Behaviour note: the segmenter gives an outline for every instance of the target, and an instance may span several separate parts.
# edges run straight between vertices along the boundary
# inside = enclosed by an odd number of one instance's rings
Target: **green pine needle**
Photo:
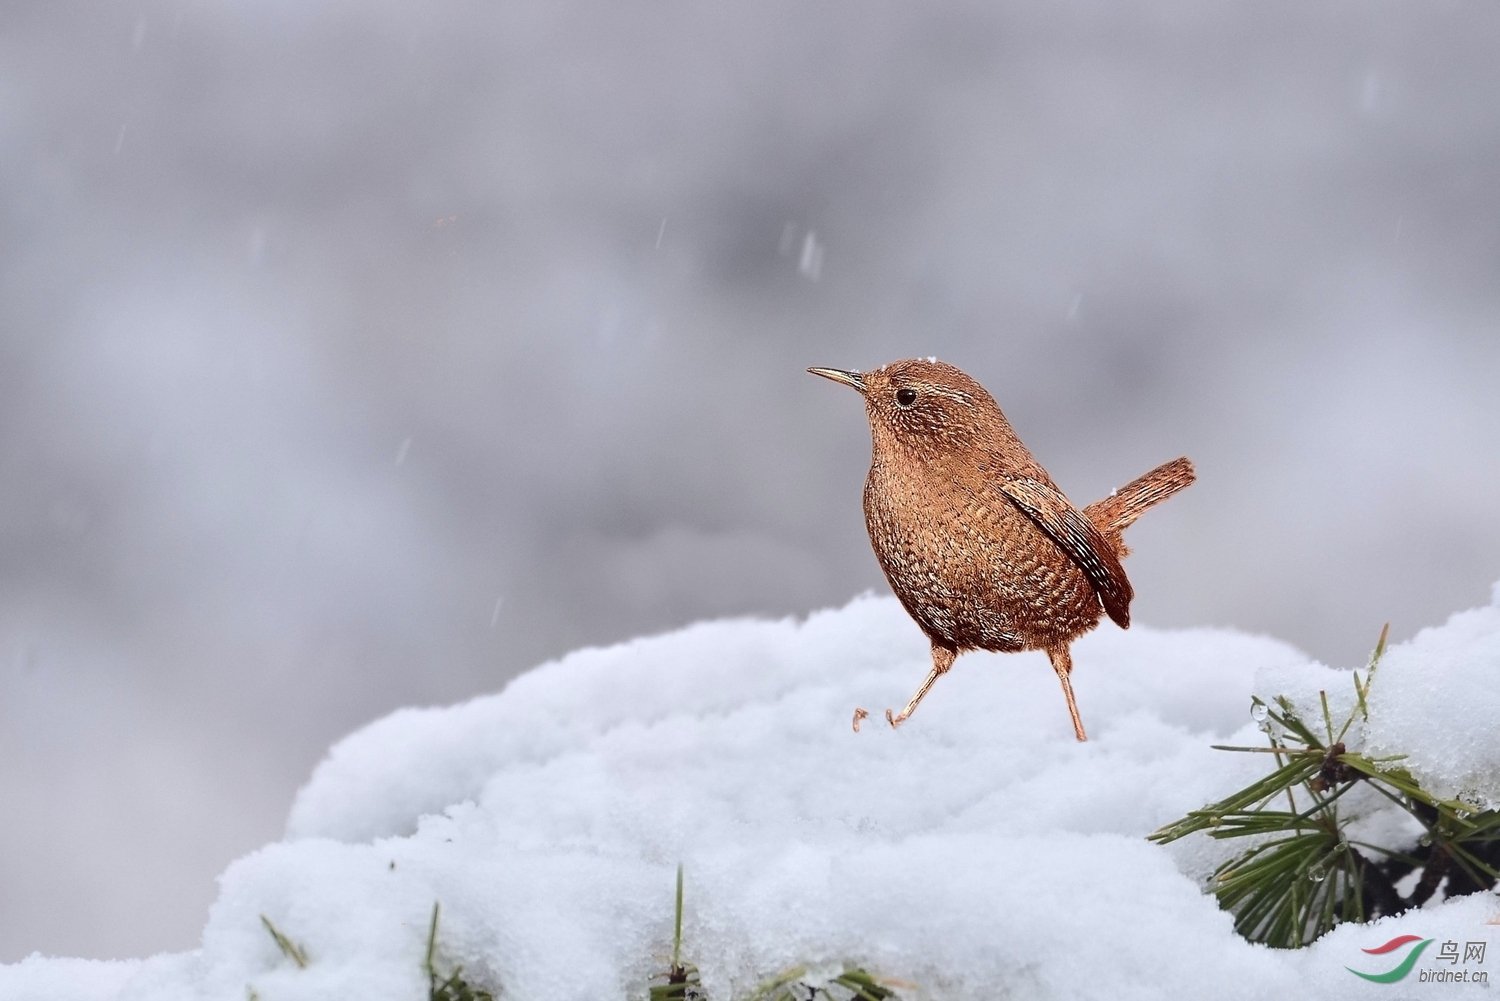
[[[435,965],[435,957],[440,908],[439,903],[435,902],[430,921],[428,938],[423,966],[429,980],[429,1001],[495,1001],[494,996],[491,992],[473,987],[462,976],[463,966],[458,966],[445,978],[439,973]]]
[[[1274,754],[1277,768],[1265,777],[1154,832],[1148,839],[1162,845],[1200,831],[1215,839],[1255,837],[1260,842],[1219,866],[1211,886],[1222,907],[1234,913],[1236,930],[1249,940],[1287,949],[1305,946],[1341,922],[1361,922],[1422,904],[1434,891],[1444,873],[1466,885],[1462,893],[1492,887],[1500,877],[1500,811],[1480,810],[1476,805],[1431,795],[1399,762],[1405,754],[1374,759],[1346,749],[1342,742],[1356,718],[1368,719],[1368,694],[1388,641],[1388,623],[1381,633],[1363,678],[1353,673],[1356,701],[1336,735],[1326,693],[1319,692],[1327,745],[1308,728],[1289,699],[1277,695],[1274,708],[1256,697],[1251,704],[1271,738],[1269,747],[1213,746],[1228,751]],[[1337,801],[1357,785],[1371,789],[1410,814],[1426,829],[1422,846],[1409,853],[1349,839]],[[1403,898],[1393,887],[1399,876],[1420,867],[1425,875],[1411,895]],[[1272,809],[1270,805],[1284,794],[1290,809]],[[1293,790],[1300,789],[1308,808],[1300,809]]]
[[[268,917],[263,914],[259,916],[263,924],[282,953],[293,961],[299,969],[304,969],[308,966],[309,960],[305,949],[280,931],[271,921]]]
[[[683,863],[678,864],[676,876],[676,887],[674,917],[674,934],[672,960],[673,969],[679,967],[680,951],[682,936],[682,923],[684,876],[684,870]]]
[[[849,966],[825,984],[815,987],[803,980],[809,969],[805,966],[798,966],[783,972],[761,984],[746,1001],[894,1001],[900,1001],[900,996],[892,989],[897,986],[909,988],[913,986],[874,976],[862,968]]]
[[[683,901],[684,897],[684,868],[680,862],[677,868],[674,913],[674,932],[670,967],[663,973],[657,974],[655,979],[663,979],[664,983],[651,985],[648,990],[649,1001],[690,1001],[704,997],[697,968],[691,964],[682,964],[681,957]]]

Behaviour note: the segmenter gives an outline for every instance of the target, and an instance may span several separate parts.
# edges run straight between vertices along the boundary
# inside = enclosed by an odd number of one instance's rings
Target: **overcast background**
[[[1500,197],[1500,9],[1495,3],[693,2],[167,0],[157,3],[6,0],[0,14],[0,962],[32,951],[112,958],[195,946],[219,870],[279,834],[293,794],[332,740],[394,707],[467,698],[564,651],[726,614],[797,615],[884,586],[859,514],[869,435],[855,395],[802,373],[807,364],[862,367],[920,353],[952,360],[988,385],[1039,459],[1079,504],[1179,453],[1197,461],[1200,483],[1132,529],[1135,621],[1157,626],[1229,625],[1276,634],[1341,667],[1361,661],[1386,618],[1399,639],[1487,598],[1500,569]]]

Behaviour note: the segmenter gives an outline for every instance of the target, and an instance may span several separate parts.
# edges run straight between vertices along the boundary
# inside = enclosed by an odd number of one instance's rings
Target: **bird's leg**
[[[957,656],[957,649],[933,642],[932,649],[933,668],[914,696],[899,715],[893,715],[890,709],[886,709],[886,718],[892,728],[897,727],[912,715],[917,706],[938,678],[949,670]]]
[[[1079,742],[1086,742],[1087,736],[1076,703],[1070,680],[1072,665],[1069,646],[1050,647],[1047,651],[1053,667],[1059,678],[1064,692],[1076,737]]]

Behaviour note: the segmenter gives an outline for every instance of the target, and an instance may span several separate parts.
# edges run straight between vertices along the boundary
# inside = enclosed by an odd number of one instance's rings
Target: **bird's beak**
[[[806,370],[812,374],[820,376],[849,386],[862,393],[867,390],[862,375],[858,372],[819,367],[811,367]]]

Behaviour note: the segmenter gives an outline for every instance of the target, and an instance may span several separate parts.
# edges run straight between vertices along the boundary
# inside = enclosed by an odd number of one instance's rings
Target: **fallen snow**
[[[900,732],[884,727],[880,710],[903,704],[929,667],[924,640],[894,600],[867,597],[801,621],[724,621],[569,656],[519,677],[502,692],[445,709],[404,709],[340,741],[297,798],[285,837],[228,868],[198,951],[123,964],[33,957],[0,970],[0,1000],[131,1001],[194,999],[416,999],[426,996],[421,961],[433,901],[444,907],[439,956],[479,984],[526,1001],[640,998],[670,947],[674,867],[686,865],[685,952],[715,999],[740,998],[764,978],[796,965],[852,963],[918,985],[909,998],[1367,998],[1373,987],[1344,970],[1379,966],[1360,951],[1405,933],[1463,941],[1500,939],[1495,895],[1479,894],[1366,926],[1342,926],[1306,950],[1281,952],[1245,944],[1199,882],[1225,848],[1196,837],[1165,850],[1143,840],[1152,829],[1247,783],[1267,766],[1264,757],[1211,751],[1210,742],[1261,743],[1249,696],[1289,693],[1309,713],[1321,688],[1336,707],[1349,705],[1349,674],[1312,663],[1284,643],[1225,630],[1100,629],[1075,646],[1075,686],[1092,741],[1076,744],[1056,681],[1043,655],[965,655]],[[1410,753],[1409,767],[1433,787],[1492,801],[1500,790],[1499,606],[1466,613],[1389,651],[1371,696],[1371,722],[1351,739]],[[263,914],[307,950],[312,962],[300,970],[280,954],[260,922]],[[849,730],[856,703],[873,711],[861,734]]]
[[[1391,649],[1380,665],[1369,700],[1370,726],[1368,749],[1373,755],[1409,754],[1402,763],[1427,790],[1439,796],[1463,798],[1487,809],[1500,807],[1500,588],[1497,584],[1492,605],[1454,615],[1443,627],[1423,630],[1411,642]]]

